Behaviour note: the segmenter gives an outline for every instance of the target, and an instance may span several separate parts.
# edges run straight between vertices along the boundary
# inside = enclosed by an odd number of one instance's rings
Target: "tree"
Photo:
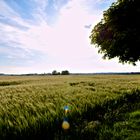
[[[52,73],[52,75],[60,75],[60,72],[58,72],[55,70],[53,70]]]
[[[136,66],[135,62],[140,61],[140,19],[139,21],[140,15],[140,0],[118,0],[117,2],[113,3],[112,4],[109,9],[104,12],[103,14],[103,18],[98,24],[94,26],[94,28],[91,33],[90,37],[91,41],[91,44],[97,45],[95,46],[99,48],[98,53],[100,53],[104,54],[102,58],[107,58],[111,59],[117,57],[119,58],[119,62],[123,63],[130,63]]]
[[[67,70],[65,70],[61,72],[61,75],[69,75],[69,71]]]

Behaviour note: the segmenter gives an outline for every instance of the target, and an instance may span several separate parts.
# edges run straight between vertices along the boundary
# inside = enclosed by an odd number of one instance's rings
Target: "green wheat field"
[[[10,139],[19,140],[35,139],[42,140],[104,140],[140,140],[140,75],[70,75],[64,76],[60,75],[54,76],[0,76],[0,140],[12,140]],[[62,128],[62,124],[65,119],[69,124],[69,128],[66,129]],[[68,111],[66,114],[64,108],[67,107]]]

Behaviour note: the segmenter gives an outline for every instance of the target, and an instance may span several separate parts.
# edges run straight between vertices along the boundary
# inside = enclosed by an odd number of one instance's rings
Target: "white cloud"
[[[68,4],[61,9],[59,18],[58,23],[51,27],[47,25],[45,21],[42,21],[40,25],[38,26],[32,26],[28,31],[24,32],[20,32],[18,36],[17,36],[20,43],[22,43],[24,47],[32,49],[36,49],[41,51],[46,52],[50,55],[64,59],[70,58],[69,59],[75,58],[79,58],[88,55],[92,53],[91,50],[94,50],[90,47],[89,40],[90,31],[84,28],[85,25],[91,23],[95,23],[99,17],[98,17],[94,15],[88,15],[88,11],[84,11],[84,7],[81,5],[76,1],[70,1]],[[67,8],[67,7],[71,7],[72,8]]]
[[[7,17],[11,16],[9,17],[13,18],[19,16],[19,14],[17,13],[7,5],[4,1],[5,0],[0,0],[0,7],[1,15],[3,15]]]

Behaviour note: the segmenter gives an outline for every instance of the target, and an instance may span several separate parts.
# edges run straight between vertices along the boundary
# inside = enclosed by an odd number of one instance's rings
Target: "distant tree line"
[[[53,70],[52,73],[52,75],[69,75],[70,74],[68,70],[64,70],[60,72],[58,72],[55,70]]]

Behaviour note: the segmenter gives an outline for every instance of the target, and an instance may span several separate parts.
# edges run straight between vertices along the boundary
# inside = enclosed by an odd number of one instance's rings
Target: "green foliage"
[[[70,74],[68,70],[63,70],[61,73],[56,71],[55,69],[52,73],[52,75],[61,75],[59,74],[64,75],[69,75]]]
[[[69,75],[70,74],[68,70],[65,70],[61,72],[61,75]]]
[[[0,86],[0,140],[11,139],[63,139],[61,140],[68,139],[91,139],[95,138],[95,140],[102,139],[110,139],[110,135],[117,139],[119,135],[123,138],[125,133],[125,138],[139,136],[138,131],[139,128],[137,124],[139,124],[138,120],[140,104],[139,105],[140,97],[140,90],[132,90],[139,88],[140,82],[140,75],[107,75],[85,76],[75,76],[69,75],[67,76],[16,76],[18,77],[10,76],[2,76],[0,79],[0,83],[5,82],[10,82],[8,83],[16,82],[21,84],[10,86]],[[129,124],[120,134],[118,130],[121,126],[121,122],[125,122],[125,120],[129,122],[134,125],[134,129],[130,129],[133,135],[128,135],[129,129]],[[61,126],[64,118],[66,115],[70,124],[70,128],[68,131],[64,131]],[[64,112],[64,106],[67,106],[71,109],[67,115]],[[134,131],[136,127],[137,131]]]
[[[140,110],[136,110],[138,111],[135,111],[131,113],[130,114],[130,118],[135,118],[139,119],[140,117]]]
[[[53,72],[52,70],[52,75],[60,75],[60,72],[57,72],[55,69]]]
[[[2,81],[1,83],[0,81],[0,86],[5,86],[16,85],[20,84],[20,82],[14,81],[9,82],[11,81]]]
[[[131,63],[135,66],[135,62],[140,60],[140,46],[139,48],[140,40],[140,20],[138,20],[138,18],[140,14],[140,1],[138,0],[118,0],[118,1],[112,4],[108,10],[104,12],[103,17],[103,18],[94,28],[91,33],[90,39],[92,44],[96,44],[99,49],[99,53],[103,53],[104,54],[103,58],[107,58],[111,59],[117,57],[119,58],[119,62],[124,63],[129,62],[127,63]]]

